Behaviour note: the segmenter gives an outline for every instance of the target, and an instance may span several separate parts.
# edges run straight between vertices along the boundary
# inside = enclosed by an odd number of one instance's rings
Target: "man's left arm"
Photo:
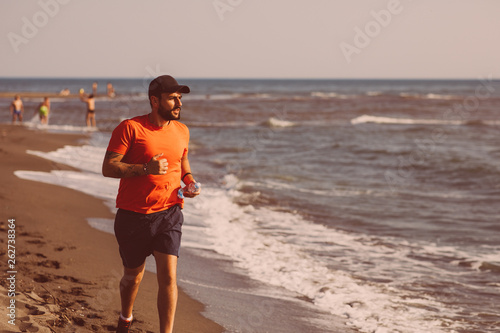
[[[191,173],[190,163],[189,162],[187,152],[181,159],[181,179],[185,185],[187,185],[193,182],[196,182],[193,175]],[[191,198],[196,196],[200,194],[201,190],[202,189],[198,189],[197,192],[184,192],[184,195]]]

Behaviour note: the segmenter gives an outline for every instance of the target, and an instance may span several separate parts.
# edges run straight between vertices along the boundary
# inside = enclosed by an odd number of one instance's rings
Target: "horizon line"
[[[298,77],[294,78],[272,77],[188,77],[178,76],[178,80],[256,80],[297,81],[301,80],[334,81],[336,80],[341,81],[474,81],[480,79],[480,77],[472,78],[444,78],[399,78],[395,77],[379,78],[365,78],[361,77],[357,78],[337,77],[338,78],[310,77]],[[0,79],[59,79],[82,80],[132,80],[145,79],[144,77],[115,77],[111,76],[107,77],[101,76],[103,77],[95,76],[97,77],[83,76],[4,76],[0,76]],[[499,79],[492,78],[492,81],[498,81]],[[147,79],[152,79],[152,77]]]

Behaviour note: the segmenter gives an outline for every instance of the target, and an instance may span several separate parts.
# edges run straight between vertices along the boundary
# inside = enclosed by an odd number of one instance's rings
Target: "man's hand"
[[[195,197],[201,193],[201,184],[197,182],[192,182],[180,190],[179,191],[178,197],[182,199],[186,197],[190,198],[194,198]]]
[[[168,169],[168,161],[164,158],[160,159],[161,156],[163,156],[163,152],[152,157],[150,161],[147,164],[147,169],[149,173],[149,174],[156,175],[163,175],[167,173]]]

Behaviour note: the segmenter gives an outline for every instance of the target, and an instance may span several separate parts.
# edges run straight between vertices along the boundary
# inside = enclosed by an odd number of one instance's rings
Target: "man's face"
[[[161,97],[159,102],[158,113],[163,119],[167,121],[172,120],[180,120],[181,105],[182,106],[181,100],[182,96],[181,93],[174,92],[176,93],[162,93]]]

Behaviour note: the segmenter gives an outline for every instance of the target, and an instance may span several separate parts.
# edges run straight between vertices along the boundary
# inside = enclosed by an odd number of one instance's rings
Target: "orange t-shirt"
[[[144,214],[148,214],[164,210],[176,204],[183,206],[183,200],[177,197],[177,192],[180,187],[181,175],[181,158],[188,153],[189,133],[187,126],[177,121],[172,120],[169,125],[162,127],[155,126],[149,122],[148,114],[123,121],[113,131],[107,150],[113,152],[124,155],[122,162],[132,164],[143,164],[149,162],[153,156],[163,153],[160,159],[166,158],[168,163],[168,172],[164,175],[146,175],[121,179],[115,207]]]

